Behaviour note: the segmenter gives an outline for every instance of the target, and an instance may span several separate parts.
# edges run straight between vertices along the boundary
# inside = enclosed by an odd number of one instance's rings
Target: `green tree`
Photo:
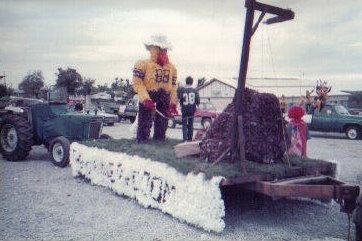
[[[44,85],[44,78],[42,72],[43,71],[37,70],[32,73],[29,73],[24,77],[22,82],[20,83],[18,87],[19,89],[24,91],[24,96],[26,97],[35,98],[33,97],[38,98],[40,91],[40,90]]]
[[[107,84],[103,84],[105,85],[97,85],[97,91],[99,92],[103,92],[111,90],[110,89]]]
[[[69,94],[74,95],[77,91],[82,85],[83,80],[81,75],[74,69],[68,67],[67,69],[58,68],[58,73],[56,73],[57,76],[56,85],[62,87],[66,87],[67,90]]]
[[[198,78],[197,84],[197,88],[203,85],[204,85],[205,81],[206,83],[206,78],[204,77],[199,79]]]
[[[130,83],[129,79],[126,79],[124,80],[123,91],[126,92],[129,98],[133,98],[133,97],[135,94],[133,87]]]
[[[84,78],[86,79],[82,82],[81,87],[78,92],[80,94],[87,95],[91,94],[91,92],[95,90],[94,84],[95,82],[95,80],[90,78]]]
[[[117,76],[114,81],[115,82],[112,82],[111,86],[111,90],[114,91],[119,90],[122,84],[123,79],[121,78],[120,80]]]
[[[6,84],[0,84],[0,98],[5,97],[3,96],[8,96],[7,89],[5,85]]]
[[[9,96],[14,95],[15,91],[12,87],[8,87],[7,90],[7,95]]]

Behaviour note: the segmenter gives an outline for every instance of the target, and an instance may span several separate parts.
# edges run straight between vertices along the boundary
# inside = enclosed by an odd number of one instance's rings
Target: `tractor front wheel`
[[[61,136],[54,138],[50,143],[50,149],[49,149],[52,159],[52,163],[57,166],[60,167],[65,167],[69,164],[69,160],[70,144],[69,140],[63,136]]]
[[[25,159],[28,155],[32,147],[32,140],[33,136],[32,129],[30,125],[26,119],[20,116],[10,114],[3,117],[2,124],[0,134],[0,151],[3,156],[9,161],[20,161]]]

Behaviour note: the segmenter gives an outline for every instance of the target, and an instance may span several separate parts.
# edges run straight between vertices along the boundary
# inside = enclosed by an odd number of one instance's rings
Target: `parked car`
[[[5,107],[5,106],[24,107],[30,107],[30,106],[35,104],[44,103],[44,101],[39,99],[31,98],[18,97],[14,96],[9,96],[11,97],[5,97],[1,99],[1,106]]]
[[[90,111],[86,111],[85,113],[87,114],[99,116],[103,117],[103,123],[104,125],[113,126],[114,124],[115,123],[119,121],[118,119],[118,115],[114,114],[107,113],[105,112],[103,107],[101,107],[91,106]]]
[[[206,129],[210,127],[212,123],[213,120],[217,117],[218,113],[215,108],[211,103],[207,102],[201,102],[199,106],[196,109],[196,111],[194,117],[194,121],[197,122],[201,122],[201,125]],[[170,118],[168,122],[168,126],[171,128],[175,128],[177,124],[182,125],[182,116],[180,115],[175,115]]]
[[[355,115],[351,115],[345,107],[341,105],[331,104],[327,104],[319,113],[317,109],[312,115],[307,115],[303,118],[307,124],[310,131],[330,132],[345,133],[347,138],[354,140],[360,138],[362,134],[362,116]]]
[[[134,122],[138,113],[138,109],[139,101],[138,96],[133,97],[135,98],[129,100],[126,104],[127,105],[120,105],[118,112],[118,114],[119,120],[123,119],[127,120],[128,119],[132,123]]]

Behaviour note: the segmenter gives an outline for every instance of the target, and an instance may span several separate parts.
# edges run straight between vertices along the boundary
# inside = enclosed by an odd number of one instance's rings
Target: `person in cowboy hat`
[[[178,115],[176,107],[177,101],[177,96],[176,92],[177,86],[177,71],[173,64],[168,59],[167,51],[171,49],[171,45],[168,41],[166,36],[162,35],[153,35],[145,44],[146,49],[150,52],[150,58],[145,60],[141,60],[136,63],[133,70],[133,89],[139,96],[139,110],[137,136],[138,143],[147,142],[149,138],[153,120],[153,112],[155,108],[162,114],[156,113],[154,119],[154,132],[153,139],[161,141],[165,140],[165,136],[167,128],[168,119],[166,117],[172,114]]]

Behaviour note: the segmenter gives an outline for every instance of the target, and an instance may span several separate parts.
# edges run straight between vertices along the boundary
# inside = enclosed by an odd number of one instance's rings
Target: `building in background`
[[[253,89],[261,93],[270,93],[275,94],[278,98],[282,95],[286,96],[287,105],[290,106],[296,104],[301,97],[305,98],[305,94],[306,90],[313,90],[315,86],[309,85],[303,85],[301,80],[296,78],[248,78],[246,82],[246,87]],[[213,104],[218,111],[222,111],[228,104],[232,102],[237,86],[237,79],[225,80],[221,80],[213,78],[213,79],[207,81],[202,85],[198,87],[201,102],[209,102]],[[351,93],[348,91],[340,91],[332,89],[327,102],[340,104],[349,107]],[[316,95],[314,91],[311,96],[312,100]]]
[[[213,104],[218,111],[222,111],[229,103],[231,103],[233,98],[235,94],[236,86],[236,81],[231,81],[230,83],[226,81],[222,81],[217,79],[210,79],[212,80],[207,81],[201,86],[198,87],[200,99],[200,102],[209,102]]]

